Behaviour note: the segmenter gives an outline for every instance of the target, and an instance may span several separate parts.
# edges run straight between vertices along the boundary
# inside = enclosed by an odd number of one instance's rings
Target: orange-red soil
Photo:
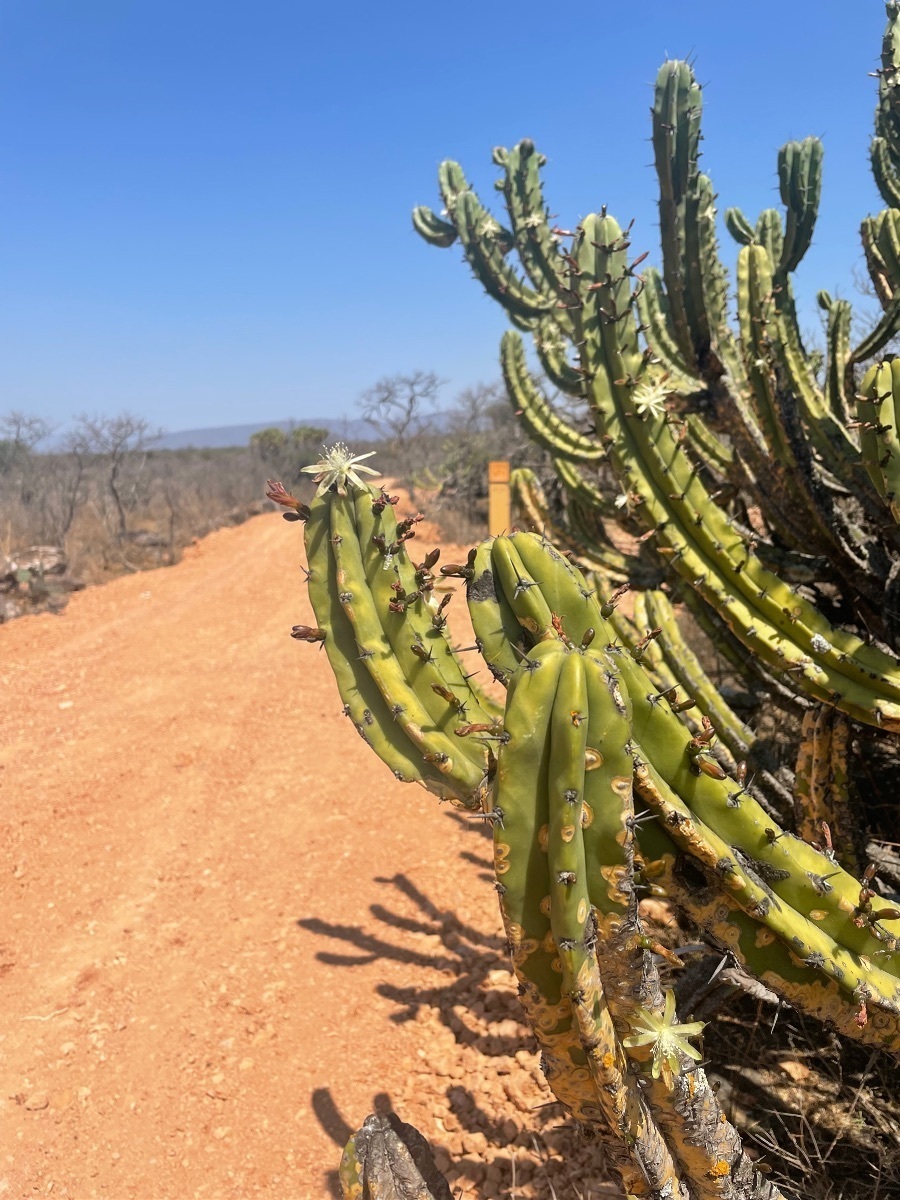
[[[335,1195],[340,1146],[369,1112],[391,1107],[428,1137],[463,1196],[614,1196],[589,1148],[577,1141],[542,1083],[529,1033],[520,1022],[490,881],[487,833],[417,788],[398,784],[346,721],[324,654],[287,636],[292,624],[313,622],[301,576],[302,537],[273,513],[206,537],[175,567],[125,577],[74,596],[64,614],[27,617],[0,627],[0,915],[0,1200],[40,1196],[153,1200],[266,1196],[303,1200]]]

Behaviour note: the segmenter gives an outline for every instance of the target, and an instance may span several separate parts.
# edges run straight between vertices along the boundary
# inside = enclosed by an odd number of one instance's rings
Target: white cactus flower
[[[649,415],[655,417],[663,416],[670,390],[664,382],[658,381],[649,381],[641,384],[635,389],[632,399],[636,410],[641,416]]]
[[[377,451],[372,451],[359,455],[353,455],[344,443],[339,442],[329,447],[323,447],[323,457],[316,463],[302,468],[303,473],[314,474],[314,480],[318,485],[316,495],[320,496],[334,486],[341,496],[347,495],[347,482],[361,489],[367,486],[357,472],[363,472],[376,476],[381,474],[372,468],[358,465],[364,460],[374,455]]]
[[[556,354],[560,354],[565,352],[566,348],[565,342],[560,338],[552,334],[549,334],[537,340],[539,348],[544,349],[547,353]]]
[[[671,1090],[674,1084],[674,1075],[681,1075],[681,1055],[686,1055],[695,1061],[700,1061],[702,1056],[700,1050],[690,1044],[689,1039],[700,1033],[704,1027],[704,1022],[675,1023],[676,1003],[674,991],[666,990],[664,1013],[660,1016],[642,1007],[630,1019],[630,1023],[635,1032],[623,1039],[623,1045],[628,1048],[652,1046],[652,1060],[651,1073],[654,1079],[662,1077],[666,1087]]]

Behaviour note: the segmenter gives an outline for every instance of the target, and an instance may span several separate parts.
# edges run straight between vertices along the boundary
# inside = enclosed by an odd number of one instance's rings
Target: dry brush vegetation
[[[111,417],[77,416],[69,432],[46,449],[53,430],[43,418],[16,410],[0,416],[0,622],[34,611],[62,611],[72,591],[133,571],[177,563],[184,547],[218,527],[239,522],[274,507],[264,498],[266,478],[276,478],[303,495],[312,491],[300,468],[315,460],[329,433],[322,428],[299,423],[286,430],[274,426],[254,434],[248,445],[222,448],[157,449],[158,432],[147,419],[127,411]],[[358,448],[378,450],[380,471],[408,485],[414,495],[427,493],[449,539],[462,540],[482,535],[486,518],[487,460],[512,456],[540,472],[547,457],[527,444],[499,385],[471,387],[449,404],[440,405],[441,381],[430,371],[382,378],[360,400],[360,410],[372,426],[372,438]]]

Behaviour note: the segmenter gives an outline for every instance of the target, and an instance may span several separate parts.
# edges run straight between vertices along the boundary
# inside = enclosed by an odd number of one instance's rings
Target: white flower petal
[[[362,490],[367,486],[360,477],[359,471],[375,476],[381,474],[377,470],[359,464],[365,459],[372,457],[377,451],[370,451],[360,455],[353,455],[345,444],[339,442],[330,447],[323,447],[323,457],[315,464],[301,468],[304,473],[314,474],[314,482],[319,484],[316,495],[320,496],[332,488],[336,489],[339,495],[346,495],[346,486],[348,482]]]

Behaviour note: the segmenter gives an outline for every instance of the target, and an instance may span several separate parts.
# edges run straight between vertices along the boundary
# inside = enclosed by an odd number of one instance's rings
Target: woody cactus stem
[[[804,715],[795,779],[796,811],[796,832],[806,841],[822,842],[849,873],[862,872],[862,839],[852,804],[848,764],[850,724],[845,717],[826,706],[813,706]]]
[[[449,1186],[436,1166],[429,1144],[416,1128],[399,1120],[395,1113],[385,1115],[371,1114],[348,1140],[341,1158],[339,1174],[343,1200],[452,1200]]]

